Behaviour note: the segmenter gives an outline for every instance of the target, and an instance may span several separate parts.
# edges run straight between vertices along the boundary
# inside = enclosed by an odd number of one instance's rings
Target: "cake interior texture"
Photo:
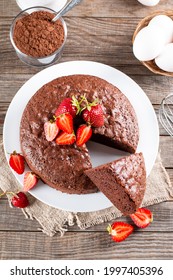
[[[102,193],[104,193],[107,198],[111,201],[113,205],[121,211],[124,215],[128,215],[134,213],[140,206],[142,202],[144,195],[146,187],[146,172],[144,160],[142,153],[136,153],[111,162],[85,171],[85,174],[89,177]]]

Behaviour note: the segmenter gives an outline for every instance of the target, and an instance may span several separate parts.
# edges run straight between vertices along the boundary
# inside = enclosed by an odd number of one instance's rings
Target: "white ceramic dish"
[[[159,142],[159,132],[157,119],[153,108],[148,98],[141,88],[130,78],[123,73],[109,66],[100,63],[85,61],[72,61],[55,65],[43,70],[35,75],[21,87],[13,99],[7,112],[4,125],[3,138],[7,161],[9,160],[9,153],[15,150],[20,152],[19,129],[21,117],[24,109],[29,100],[38,89],[46,83],[58,77],[67,75],[78,74],[88,74],[97,76],[104,79],[118,87],[127,97],[133,106],[137,115],[140,133],[140,137],[137,152],[143,152],[148,176],[154,164],[157,155]],[[90,194],[86,195],[71,195],[62,193],[40,182],[30,193],[37,198],[45,203],[54,207],[69,211],[80,212],[87,212],[99,210],[107,208],[113,204],[101,193]],[[95,143],[89,142],[88,145],[93,165],[95,166],[114,160],[126,154],[126,153],[101,145]],[[19,175],[13,172],[15,176],[22,186],[23,180],[23,175]]]
[[[23,10],[24,10],[31,7],[36,6],[42,6],[47,7],[53,9],[53,10],[58,12],[60,10],[64,7],[67,1],[68,0],[38,0],[34,1],[28,0],[16,0],[17,3],[19,7]]]

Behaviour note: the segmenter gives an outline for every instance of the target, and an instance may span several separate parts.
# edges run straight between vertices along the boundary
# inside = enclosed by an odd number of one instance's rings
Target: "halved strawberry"
[[[130,215],[130,216],[133,221],[138,227],[143,228],[147,227],[153,220],[153,216],[151,211],[149,209],[143,208],[139,208],[135,213]]]
[[[90,125],[89,125],[84,124],[80,126],[77,130],[76,137],[77,137],[76,144],[77,146],[81,146],[85,143],[91,138],[92,134],[92,130]]]
[[[52,119],[44,123],[44,128],[45,136],[47,141],[51,141],[55,139],[55,138],[59,132],[59,127],[57,125],[55,120]]]
[[[24,208],[28,206],[29,204],[28,198],[27,197],[25,193],[21,192],[20,192],[16,194],[12,197],[11,202],[14,207],[20,208]]]
[[[59,115],[56,120],[56,123],[60,130],[61,130],[67,133],[72,134],[73,130],[73,120],[72,116],[68,113],[64,113],[64,114]]]
[[[56,116],[58,116],[65,113],[70,113],[73,118],[80,112],[80,104],[76,98],[74,97],[76,96],[72,96],[72,98],[65,98],[60,104],[55,113]]]
[[[107,229],[107,230],[111,236],[113,241],[118,242],[120,242],[124,240],[132,233],[134,229],[133,226],[124,222],[114,222],[113,224],[108,226]]]
[[[34,173],[30,171],[28,172],[26,172],[24,176],[23,191],[26,192],[33,188],[38,182],[38,176]]]
[[[23,174],[25,166],[24,166],[25,161],[23,156],[15,151],[14,150],[12,154],[10,154],[9,164],[12,169],[17,173],[19,174]]]
[[[101,105],[97,103],[99,102],[96,100],[92,103],[88,103],[86,109],[82,112],[82,116],[84,120],[92,126],[95,127],[100,127],[104,125],[104,120],[103,111]]]
[[[57,140],[55,140],[58,145],[69,145],[73,144],[76,140],[76,136],[75,136],[74,132],[70,134],[65,132],[61,132],[56,139]]]

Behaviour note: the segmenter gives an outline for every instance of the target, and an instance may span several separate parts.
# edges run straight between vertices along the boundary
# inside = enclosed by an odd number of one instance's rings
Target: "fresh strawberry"
[[[12,197],[11,202],[14,207],[23,208],[27,207],[29,204],[29,202],[27,196],[24,194],[26,193],[20,192],[16,194]]]
[[[80,104],[77,99],[73,96],[71,97],[73,98],[65,98],[60,104],[55,113],[56,116],[58,116],[65,113],[70,113],[73,118],[80,112]]]
[[[76,144],[77,146],[81,146],[85,143],[91,138],[92,134],[92,130],[90,125],[88,125],[84,124],[80,126],[77,130],[76,138],[77,136]]]
[[[149,209],[143,208],[139,208],[135,213],[130,215],[130,216],[133,221],[138,227],[143,228],[147,227],[153,220],[153,216],[151,211]]]
[[[116,242],[120,242],[124,240],[132,233],[134,229],[133,226],[124,222],[114,222],[113,224],[108,226],[107,229],[107,230],[112,237],[112,240]]]
[[[24,177],[23,190],[25,192],[26,192],[33,188],[38,182],[38,176],[34,173],[30,171],[26,173],[25,173]]]
[[[103,126],[104,122],[104,119],[103,112],[102,108],[100,104],[99,105],[96,99],[93,103],[88,103],[86,109],[82,112],[82,116],[84,120],[92,126],[95,127],[99,127]]]
[[[54,119],[53,121],[52,119],[44,123],[44,128],[45,136],[47,141],[51,141],[55,139],[55,138],[59,132],[59,128],[56,123]]]
[[[23,174],[25,166],[24,165],[25,161],[23,156],[15,151],[11,154],[10,155],[9,164],[12,169],[19,174]]]
[[[56,139],[57,140],[55,140],[58,145],[69,145],[73,144],[76,140],[76,136],[75,136],[74,132],[70,134],[65,132],[61,132]]]
[[[61,130],[67,133],[72,134],[73,130],[73,120],[72,116],[68,113],[64,113],[64,114],[59,115],[56,120],[56,123],[60,130]]]

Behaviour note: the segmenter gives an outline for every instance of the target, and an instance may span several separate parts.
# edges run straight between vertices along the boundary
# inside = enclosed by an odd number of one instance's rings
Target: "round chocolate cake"
[[[20,139],[22,152],[28,165],[32,171],[39,175],[42,180],[47,184],[52,187],[63,192],[74,194],[82,194],[96,192],[97,188],[84,173],[85,170],[92,168],[89,153],[85,145],[79,148],[76,144],[70,145],[57,145],[55,141],[48,142],[45,137],[44,128],[44,123],[52,118],[58,106],[65,98],[74,96],[78,99],[81,95],[85,95],[89,102],[98,99],[102,107],[104,116],[104,125],[97,128],[93,128],[93,133],[92,140],[110,146],[132,153],[135,153],[138,144],[139,134],[137,119],[133,108],[129,101],[119,89],[106,81],[97,77],[86,75],[72,75],[58,78],[46,84],[35,93],[28,103],[23,113],[20,128]]]

